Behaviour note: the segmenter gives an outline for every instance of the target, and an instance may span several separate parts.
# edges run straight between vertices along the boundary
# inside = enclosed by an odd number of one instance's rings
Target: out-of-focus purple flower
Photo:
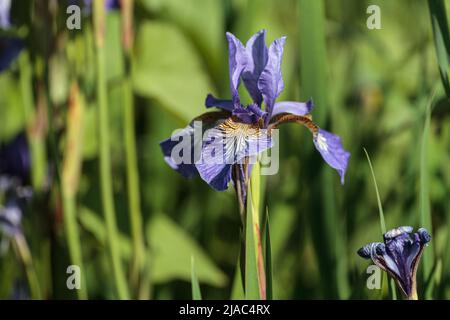
[[[5,29],[10,27],[10,14],[11,0],[0,0],[0,28],[4,28]]]
[[[247,181],[251,168],[248,159],[272,147],[272,130],[282,123],[295,122],[306,126],[312,133],[315,147],[330,166],[337,170],[343,183],[350,154],[344,150],[339,137],[320,128],[312,122],[310,112],[313,106],[312,101],[304,102],[276,101],[284,87],[281,71],[281,66],[285,37],[277,39],[267,48],[265,41],[265,29],[250,37],[245,46],[231,33],[226,34],[229,50],[229,72],[231,100],[217,99],[209,93],[205,102],[206,108],[217,107],[224,111],[206,113],[194,120],[202,121],[210,130],[200,130],[204,135],[203,139],[196,137],[193,128],[194,121],[189,126],[182,130],[182,134],[174,139],[168,139],[160,143],[166,161],[175,170],[187,177],[191,177],[199,173],[200,177],[216,190],[225,190],[232,179],[237,186],[237,181]],[[184,161],[180,162],[176,141],[181,137],[193,141],[189,154],[182,157]],[[246,106],[242,105],[238,90],[241,79],[254,102]],[[241,189],[246,190],[245,183]]]
[[[0,206],[0,232],[11,238],[17,234],[22,232],[21,229],[22,211],[18,203],[16,198],[10,198],[4,207]]]
[[[115,9],[119,9],[120,7],[120,0],[106,0],[106,8],[109,10]]]
[[[4,145],[0,145],[0,177],[4,176],[17,179],[23,184],[29,180],[30,168],[30,157],[29,150],[26,137],[24,133],[20,133],[22,134],[17,135],[13,140]]]
[[[9,299],[12,300],[29,300],[30,296],[28,288],[26,282],[18,279],[16,280],[15,280],[13,285]]]
[[[0,36],[0,72],[1,72],[8,68],[18,55],[24,46],[24,42],[20,38],[12,37]],[[0,0],[0,28],[7,29],[11,26],[10,15],[11,0]]]
[[[427,230],[423,228],[418,229],[416,233],[411,236],[413,228],[408,226],[403,226],[391,230],[385,233],[383,243],[379,242],[370,243],[359,249],[357,253],[363,258],[370,259],[378,266],[395,279],[398,286],[407,298],[411,299],[417,299],[417,294],[416,275],[420,258],[426,245],[431,241],[431,237]]]
[[[11,37],[0,37],[0,72],[1,72],[8,68],[10,65],[16,58],[24,47],[24,43],[22,39]]]
[[[69,0],[70,4],[75,5],[81,5],[81,2],[85,3],[84,4],[85,9],[87,9],[85,12],[89,14],[92,6],[92,0],[82,0],[84,1],[78,0]],[[118,9],[120,8],[120,0],[105,0],[105,7],[109,12],[109,10]]]

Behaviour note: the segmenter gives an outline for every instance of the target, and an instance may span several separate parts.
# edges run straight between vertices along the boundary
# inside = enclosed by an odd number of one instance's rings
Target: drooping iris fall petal
[[[215,189],[221,191],[226,189],[231,178],[232,164],[242,163],[245,158],[249,158],[262,152],[272,147],[272,140],[267,130],[258,127],[253,125],[239,122],[229,118],[218,126],[208,131],[204,140],[201,153],[201,158],[196,162],[196,167],[202,179],[212,186]]]
[[[336,135],[319,128],[318,132],[314,135],[313,139],[314,145],[328,165],[337,170],[339,174],[341,179],[341,183],[344,184],[345,174],[347,167],[350,153],[346,151],[343,147],[340,137]]]

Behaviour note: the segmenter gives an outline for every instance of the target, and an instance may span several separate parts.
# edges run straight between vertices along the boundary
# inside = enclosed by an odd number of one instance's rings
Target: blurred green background
[[[267,177],[263,206],[269,212],[272,249],[274,299],[371,299],[390,298],[385,279],[381,290],[368,290],[366,286],[368,262],[357,256],[357,249],[370,241],[382,241],[376,193],[363,147],[371,156],[388,229],[402,225],[425,226],[434,237],[419,268],[419,297],[450,298],[450,106],[441,81],[428,3],[424,0],[325,0],[136,0],[133,12],[134,42],[129,52],[122,44],[122,12],[118,9],[106,12],[105,43],[102,57],[96,51],[92,11],[82,10],[81,30],[67,30],[67,1],[28,1],[12,2],[12,28],[4,32],[24,38],[25,48],[7,70],[0,73],[0,142],[5,145],[20,133],[25,132],[30,150],[33,196],[25,205],[22,222],[32,261],[25,260],[12,246],[0,254],[0,298],[11,298],[19,291],[26,297],[38,297],[28,286],[29,281],[38,285],[41,299],[75,298],[77,293],[66,288],[67,268],[71,263],[68,247],[70,230],[75,225],[81,243],[82,271],[89,298],[109,299],[123,297],[115,291],[115,269],[110,260],[111,245],[102,205],[99,153],[103,139],[98,101],[105,83],[107,113],[105,118],[111,164],[114,213],[119,234],[114,241],[130,298],[191,299],[191,259],[193,255],[203,299],[229,299],[232,295],[240,244],[240,220],[234,189],[217,193],[200,179],[186,180],[165,164],[158,144],[204,111],[204,100],[208,92],[228,99],[228,56],[225,32],[230,31],[243,41],[260,29],[268,29],[268,42],[285,34],[287,38],[282,68],[286,88],[279,99],[302,101],[312,97],[316,106],[312,114],[322,127],[341,136],[345,147],[351,154],[345,185],[340,185],[338,175],[319,158],[305,129],[289,124],[280,130],[280,169],[277,175]],[[134,270],[131,210],[141,214],[144,247],[140,273]],[[366,8],[373,3],[381,8],[381,29],[368,30]],[[130,191],[128,159],[135,143],[138,175],[130,183],[140,188]],[[427,126],[427,107],[431,98],[431,117]],[[97,68],[104,57],[105,69]],[[1,194],[0,203],[5,203],[7,195]],[[126,113],[131,106],[135,114]]]

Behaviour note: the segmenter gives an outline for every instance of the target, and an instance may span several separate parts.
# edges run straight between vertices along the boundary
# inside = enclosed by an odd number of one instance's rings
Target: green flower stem
[[[19,233],[14,238],[14,242],[16,246],[19,255],[21,259],[24,266],[29,285],[30,290],[32,299],[42,299],[42,295],[36,271],[33,265],[32,258],[28,245],[25,238],[24,238],[23,234]]]
[[[97,96],[99,128],[99,146],[100,168],[101,196],[107,232],[107,236],[113,272],[113,277],[118,297],[121,299],[129,299],[128,289],[126,279],[121,260],[118,242],[118,234],[113,197],[110,156],[109,122],[107,102],[107,90],[105,74],[105,54],[104,50],[105,14],[105,10],[103,1],[94,1],[94,29],[96,41],[97,83]]]
[[[131,281],[133,285],[138,291],[138,297],[141,299],[148,299],[150,285],[149,281],[142,281],[145,268],[145,249],[143,231],[142,214],[140,202],[139,182],[135,130],[134,121],[135,117],[131,75],[131,51],[134,39],[133,28],[133,0],[122,2],[122,39],[126,72],[123,84],[124,126],[124,141],[126,158],[128,199],[130,220],[133,245],[133,261],[131,271]]]
[[[141,207],[140,203],[139,182],[135,139],[134,112],[134,107],[130,76],[127,75],[123,84],[124,104],[124,136],[127,172],[127,182],[129,209],[134,254],[134,258],[132,272],[132,279],[138,282],[144,267],[145,257]]]
[[[74,83],[71,88],[67,117],[66,142],[61,178],[61,187],[62,203],[64,215],[63,219],[71,263],[78,266],[81,271],[81,287],[77,292],[78,298],[84,300],[88,298],[85,271],[83,266],[81,245],[80,242],[80,236],[76,214],[76,196],[81,168],[81,156],[82,134],[84,111],[84,100],[78,89],[77,83]]]
[[[419,173],[420,179],[420,191],[419,195],[420,211],[420,225],[428,230],[432,230],[432,220],[430,204],[430,181],[428,168],[430,129],[431,115],[434,98],[436,94],[436,87],[432,92],[432,93],[426,105],[425,122],[422,134],[420,153],[420,169]],[[423,253],[422,266],[423,264],[423,273],[424,279],[428,279],[432,273],[434,257],[432,250],[428,250]],[[431,280],[429,284],[426,288],[424,294],[424,299],[432,299],[432,294],[435,283],[435,279],[429,279]]]
[[[40,114],[35,112],[33,92],[31,82],[32,84],[32,78],[30,60],[28,51],[24,51],[20,56],[19,60],[20,74],[20,84],[23,102],[24,114],[27,127],[27,138],[29,145],[31,161],[33,165],[31,169],[31,182],[34,190],[40,190],[43,186],[46,170],[46,150],[41,130],[43,129],[39,127],[39,119],[35,119]]]
[[[409,295],[408,300],[418,300],[418,297],[416,285],[414,282],[410,296]]]
[[[27,129],[26,133],[29,147],[32,166],[31,171],[31,183],[34,190],[39,191],[43,187],[46,171],[46,149],[42,131],[43,128],[39,127],[39,119],[36,117],[42,116],[35,111],[35,104],[32,87],[32,76],[31,65],[28,51],[24,50],[19,57],[20,79],[20,85],[22,96],[25,121]],[[15,237],[15,243],[17,247],[17,251],[23,263],[28,281],[32,299],[41,299],[42,295],[37,274],[32,262],[32,256],[25,238],[22,234]]]
[[[245,250],[246,254],[246,262],[245,266],[246,270],[246,297],[254,299],[256,297],[265,301],[266,297],[266,280],[264,264],[263,248],[261,240],[260,215],[260,198],[261,200],[260,191],[260,168],[259,161],[253,165],[252,174],[249,183],[247,197],[246,237],[246,246]],[[255,285],[250,283],[252,279],[256,279],[258,292],[249,292],[249,289],[254,290]]]
[[[71,263],[78,266],[81,271],[81,284],[80,289],[77,290],[77,294],[79,299],[86,300],[88,297],[87,292],[86,277],[84,276],[85,270],[83,266],[79,232],[77,219],[76,218],[76,205],[74,197],[67,194],[63,186],[62,195],[62,201],[64,216],[64,220],[63,218],[65,228]]]

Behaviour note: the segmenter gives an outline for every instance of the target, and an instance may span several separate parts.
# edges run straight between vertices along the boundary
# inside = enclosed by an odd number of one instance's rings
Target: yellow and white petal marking
[[[261,129],[258,125],[252,124],[248,124],[236,121],[232,118],[229,118],[217,127],[221,132],[223,136],[223,142],[225,146],[225,159],[233,162],[242,160],[244,157],[254,155],[263,151],[271,147],[271,139],[266,129]]]
[[[320,149],[325,152],[328,153],[328,146],[327,139],[320,133],[318,133],[316,138],[317,144],[319,148]]]

